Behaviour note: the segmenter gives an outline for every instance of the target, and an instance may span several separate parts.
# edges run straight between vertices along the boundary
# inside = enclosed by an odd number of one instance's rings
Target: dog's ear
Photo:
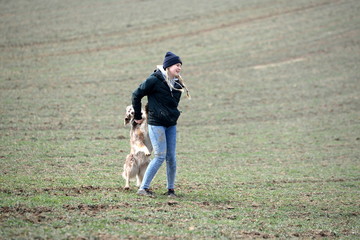
[[[126,111],[124,121],[124,125],[126,125],[131,121],[132,115],[131,116],[133,109],[133,108],[131,105],[126,107]]]
[[[127,115],[124,119],[124,125],[127,125],[130,121],[130,119]]]

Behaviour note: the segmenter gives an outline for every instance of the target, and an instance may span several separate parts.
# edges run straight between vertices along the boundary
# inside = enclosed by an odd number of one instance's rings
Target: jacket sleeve
[[[142,119],[141,106],[141,99],[152,91],[154,87],[156,78],[152,77],[150,77],[147,79],[142,83],[139,86],[132,94],[132,104],[135,112],[134,117],[137,121],[138,120]]]

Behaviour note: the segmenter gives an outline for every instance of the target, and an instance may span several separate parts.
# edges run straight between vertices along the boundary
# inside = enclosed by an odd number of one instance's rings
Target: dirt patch
[[[53,195],[57,196],[60,195],[71,196],[75,196],[85,194],[96,191],[97,192],[121,192],[125,191],[121,188],[111,188],[95,186],[88,185],[90,186],[70,187],[60,187],[48,188],[44,188],[26,189],[28,190],[18,188],[16,189],[0,189],[0,193],[1,192],[8,194],[19,196],[28,196],[35,195],[43,193],[48,193],[49,195]]]
[[[228,201],[224,203],[220,204],[212,203],[205,201],[203,202],[196,202],[195,204],[202,208],[216,209],[221,210],[233,210],[236,208],[232,205],[236,204],[236,205],[240,204],[232,201]]]
[[[272,234],[263,233],[255,231],[243,231],[239,233],[242,237],[249,238],[257,238],[255,239],[261,238],[266,239],[270,238],[274,238],[276,236],[270,235]]]
[[[6,221],[7,219],[12,218],[20,219],[24,221],[29,222],[34,224],[47,223],[57,220],[64,220],[64,216],[59,209],[54,209],[46,207],[36,207],[18,206],[13,207],[0,207],[0,222]],[[127,203],[122,203],[114,205],[100,204],[90,204],[68,205],[64,205],[63,208],[68,212],[75,212],[79,213],[83,215],[91,216],[95,216],[103,212],[114,210],[125,210],[131,207],[131,205]]]
[[[106,211],[121,209],[125,209],[132,206],[131,204],[127,203],[123,203],[114,205],[100,204],[89,204],[69,205],[65,205],[62,207],[68,211],[79,211],[83,213],[94,213]]]
[[[292,236],[302,238],[328,238],[326,239],[333,238],[337,238],[337,237],[336,233],[330,231],[324,230],[315,230],[315,231],[299,233],[293,233]]]
[[[5,207],[0,207],[2,215],[3,214],[11,213],[24,214],[28,213],[35,214],[40,214],[46,212],[51,212],[52,210],[51,208],[45,207],[29,208],[25,206],[9,207],[3,206]]]
[[[14,217],[19,218],[32,223],[40,223],[46,221],[47,221],[48,217],[46,215],[47,213],[51,213],[53,210],[50,208],[46,207],[42,207],[30,208],[25,206],[19,205],[21,206],[11,207],[0,207],[0,213],[1,211],[0,217],[0,221],[6,220],[7,219],[11,217]]]

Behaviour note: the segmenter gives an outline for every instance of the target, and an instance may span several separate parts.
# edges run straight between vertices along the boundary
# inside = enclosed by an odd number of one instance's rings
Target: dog
[[[137,177],[137,186],[140,186],[147,167],[150,161],[150,156],[153,149],[148,133],[147,116],[147,105],[145,106],[145,110],[142,110],[142,117],[143,121],[141,124],[137,124],[134,120],[134,110],[132,105],[126,107],[126,112],[124,120],[124,126],[130,123],[131,127],[130,132],[130,153],[126,157],[122,175],[125,180],[125,184],[124,189],[129,191],[130,187],[130,179]]]

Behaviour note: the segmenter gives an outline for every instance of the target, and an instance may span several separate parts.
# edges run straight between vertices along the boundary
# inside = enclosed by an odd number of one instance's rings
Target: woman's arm
[[[154,87],[156,78],[152,77],[147,78],[144,82],[140,84],[138,88],[133,92],[132,97],[132,103],[134,110],[134,116],[135,122],[140,123],[142,122],[138,122],[135,120],[140,120],[142,119],[141,106],[141,102],[142,98],[150,93]]]

